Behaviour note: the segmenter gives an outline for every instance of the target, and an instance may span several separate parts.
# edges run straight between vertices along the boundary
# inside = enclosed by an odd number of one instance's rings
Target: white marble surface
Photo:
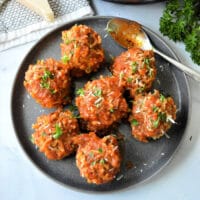
[[[34,167],[26,157],[20,147],[16,139],[12,125],[10,111],[11,90],[15,75],[24,56],[35,42],[14,48],[8,50],[0,53],[0,90],[1,94],[0,101],[0,110],[1,116],[0,125],[1,129],[0,134],[0,200],[12,200],[16,199],[25,200],[46,199],[50,200],[57,199],[71,199],[69,200],[80,199],[91,200],[95,198],[96,200],[101,199],[109,200],[137,199],[147,200],[145,199],[164,200],[172,199],[181,200],[189,200],[198,199],[200,182],[200,135],[199,137],[200,129],[199,123],[200,115],[200,84],[194,81],[189,79],[189,83],[191,94],[190,115],[184,139],[174,158],[167,167],[166,167],[157,175],[146,182],[135,187],[131,187],[127,189],[117,192],[92,194],[79,192],[66,188],[54,182],[45,176]],[[116,4],[99,0],[94,0],[93,3],[98,15],[113,15],[123,17],[131,18],[140,22],[153,30],[160,35],[159,30],[159,20],[165,4],[159,3],[144,5],[130,5]],[[188,53],[185,52],[183,44],[176,44],[165,38],[164,39],[176,53],[183,63],[199,70],[200,68],[192,63]],[[192,141],[189,140],[192,135]]]

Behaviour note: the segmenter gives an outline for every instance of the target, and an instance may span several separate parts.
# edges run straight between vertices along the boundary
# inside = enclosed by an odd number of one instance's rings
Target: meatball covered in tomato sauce
[[[44,60],[40,60],[35,64],[30,65],[28,69],[25,74],[24,86],[30,95],[42,106],[47,108],[58,107],[66,104],[70,102],[70,82],[69,69],[64,65],[62,63],[55,60],[51,58]]]
[[[36,123],[32,125],[32,127],[35,131],[32,135],[33,143],[38,147],[40,152],[44,153],[47,158],[53,160],[59,160],[73,153],[75,149],[72,139],[75,136],[79,133],[79,129],[77,120],[69,110],[65,110],[59,109],[54,112],[46,115],[39,116],[37,119]]]
[[[86,178],[87,182],[90,183],[97,184],[101,184],[109,182],[113,180],[118,172],[120,171],[121,159],[118,143],[118,142],[115,136],[111,135],[106,136],[102,138],[97,137],[95,133],[93,132],[88,133],[90,134],[82,134],[74,138],[74,142],[78,145],[78,149],[76,155],[76,163],[82,177]]]
[[[112,71],[113,75],[118,77],[120,81],[120,84],[124,86],[126,89],[130,91],[130,96],[133,97],[138,94],[145,91],[149,90],[151,88],[152,84],[155,79],[156,75],[156,71],[154,54],[152,50],[143,50],[139,48],[131,48],[118,56],[117,56],[112,66]]]
[[[78,97],[76,97],[76,104],[80,113],[80,117],[83,119],[86,124],[88,130],[93,131],[97,131],[101,130],[106,129],[126,116],[128,111],[128,106],[125,99],[122,94],[122,87],[119,86],[119,82],[117,77],[102,77],[101,75],[100,79],[95,80],[87,82],[83,88],[77,91]]]
[[[148,138],[157,139],[164,135],[169,128],[170,128],[173,123],[175,123],[176,115],[176,106],[174,101],[172,97],[166,97],[157,90],[153,90],[155,91],[153,93],[143,94],[138,95],[133,102],[132,112],[129,118],[129,121],[131,125],[132,129],[132,135],[138,140],[144,142],[148,142]]]
[[[68,64],[72,67],[72,71],[71,72],[73,76],[78,77],[83,76],[81,75],[87,74],[93,71],[97,71],[97,70],[100,66],[100,65],[104,60],[104,52],[101,43],[102,43],[100,35],[95,31],[91,28],[85,25],[75,25],[68,30],[62,31],[62,39],[63,41],[60,46],[61,46],[62,62],[66,64]]]

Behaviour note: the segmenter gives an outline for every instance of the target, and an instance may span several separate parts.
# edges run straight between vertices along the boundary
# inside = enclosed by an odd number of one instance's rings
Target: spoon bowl
[[[135,47],[136,48],[140,48],[144,50],[152,50],[157,54],[172,64],[195,80],[200,81],[200,73],[185,65],[181,63],[166,55],[154,47],[151,43],[148,36],[145,32],[142,27],[142,25],[135,21],[130,20],[121,18],[113,18],[107,22],[107,30],[111,37],[121,46],[126,49]]]
[[[108,20],[107,29],[108,31],[111,36],[118,44],[124,48],[130,48],[134,47],[143,49],[144,50],[152,50],[153,48],[147,35],[143,30],[141,24],[137,23],[137,22],[119,18],[114,18],[109,21]]]

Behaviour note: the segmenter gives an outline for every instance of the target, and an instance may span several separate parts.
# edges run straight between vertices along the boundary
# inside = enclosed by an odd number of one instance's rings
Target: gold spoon
[[[107,30],[113,39],[121,46],[128,49],[128,48],[135,47],[140,48],[144,50],[153,50],[154,52],[162,57],[169,62],[188,75],[194,79],[198,81],[200,81],[200,74],[196,71],[185,65],[184,65],[170,57],[161,52],[154,47],[152,45],[147,35],[143,29],[142,30],[142,25],[134,21],[129,20],[120,18],[114,18],[110,20],[109,20],[107,24]]]

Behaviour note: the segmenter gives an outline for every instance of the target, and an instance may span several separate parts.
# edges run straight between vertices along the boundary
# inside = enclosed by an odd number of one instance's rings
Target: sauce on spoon
[[[140,24],[134,21],[130,21],[116,18],[113,18],[108,22],[107,29],[109,33],[115,41],[116,40],[122,47],[126,48],[130,48],[133,47],[142,48],[143,46],[143,41],[145,38],[144,31],[143,33],[142,27]]]

